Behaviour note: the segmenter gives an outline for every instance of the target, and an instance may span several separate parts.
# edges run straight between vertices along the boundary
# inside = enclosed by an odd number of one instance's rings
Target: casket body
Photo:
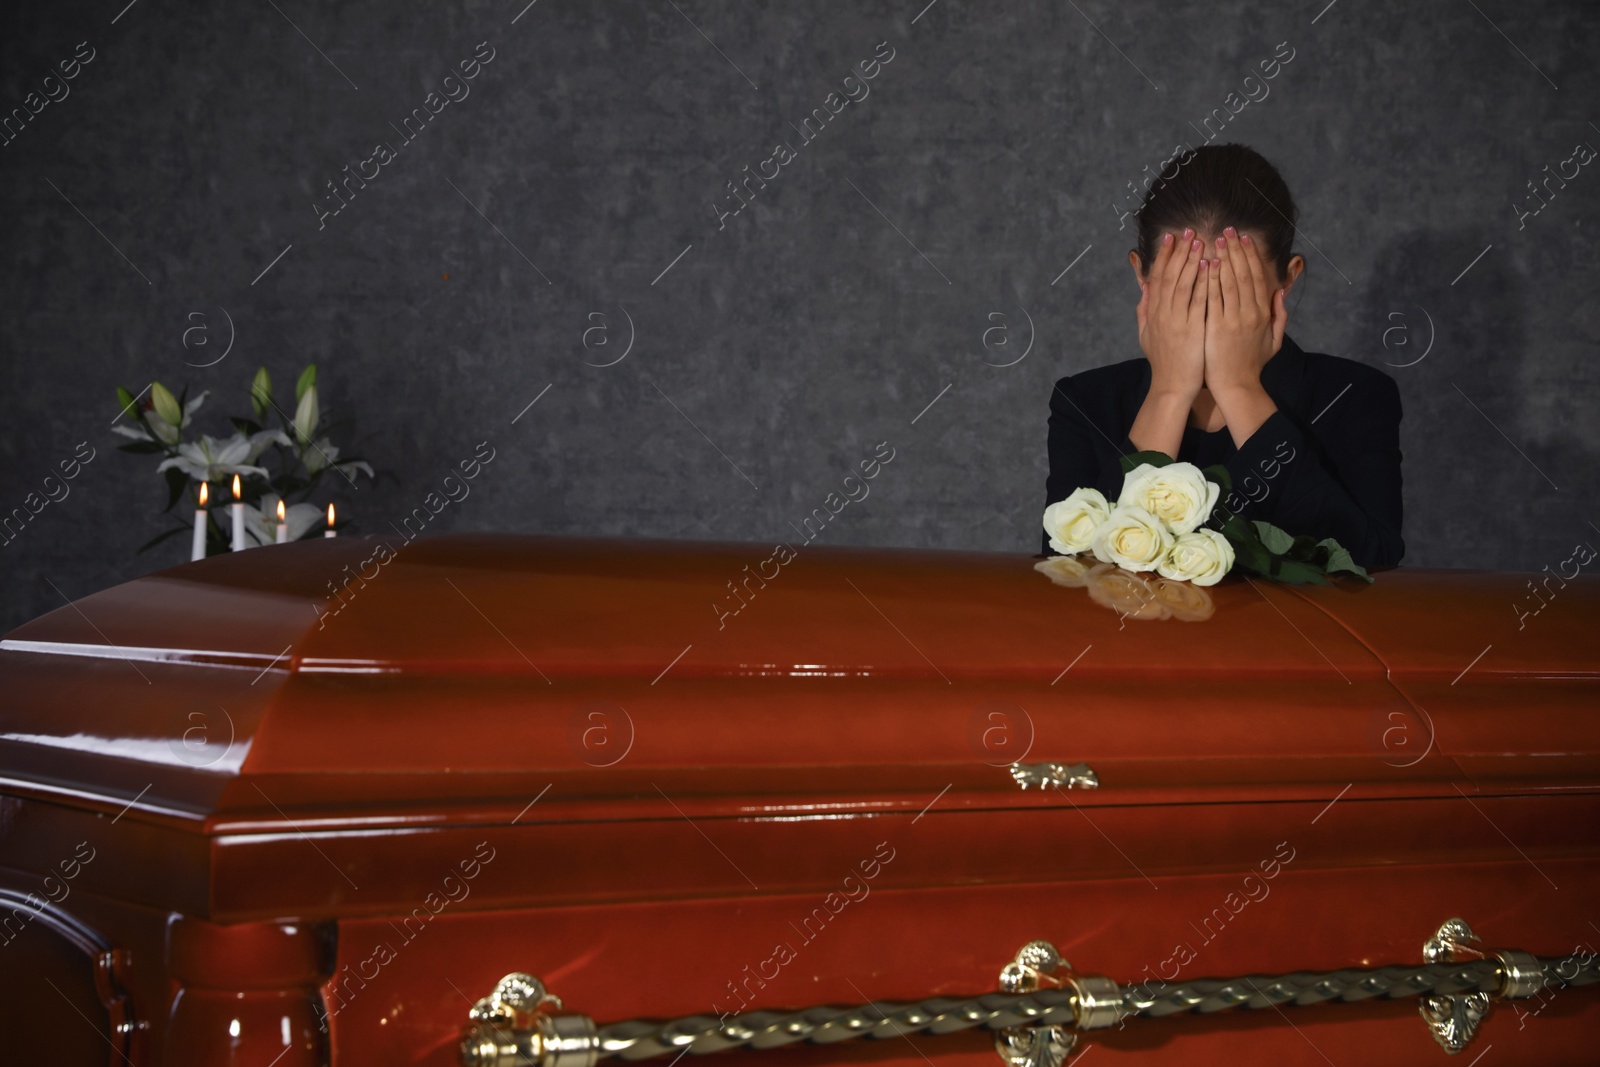
[[[1127,600],[1114,575],[1056,581],[1026,555],[505,536],[450,536],[380,551],[378,540],[343,538],[255,550],[189,564],[84,598],[11,633],[0,650],[0,892],[4,892],[4,1042],[60,1063],[454,1065],[468,1008],[509,971],[538,974],[567,1007],[604,1021],[985,993],[1025,941],[1050,940],[1078,970],[1130,983],[1414,963],[1442,920],[1464,917],[1489,945],[1557,956],[1600,942],[1600,580],[1546,580],[1535,602],[1526,575],[1408,569],[1312,589],[1228,578],[1208,591],[1170,586],[1167,605]],[[1444,1059],[1409,999],[1136,1021],[1089,1038],[1103,1064],[1412,1064]],[[1592,1063],[1600,997],[1582,989],[1492,1011],[1468,1055],[1494,1045],[1496,1062]],[[731,1066],[863,1061],[994,1067],[992,1035],[978,1033],[716,1055]],[[1023,789],[1012,764],[1087,764],[1098,785]]]

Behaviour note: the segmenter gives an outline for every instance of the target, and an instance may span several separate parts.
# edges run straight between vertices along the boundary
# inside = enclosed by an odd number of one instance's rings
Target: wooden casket
[[[208,558],[82,598],[12,632],[0,651],[0,1058],[14,1063],[286,1066],[530,1064],[559,1067],[704,1053],[728,1067],[858,1062],[897,1067],[1077,1064],[1420,1064],[1462,1049],[1461,1063],[1594,1064],[1600,1020],[1600,582],[1593,577],[1400,569],[1312,588],[1230,578],[1207,590],[1019,554],[481,535],[440,537],[393,549],[375,539],[326,539]]]

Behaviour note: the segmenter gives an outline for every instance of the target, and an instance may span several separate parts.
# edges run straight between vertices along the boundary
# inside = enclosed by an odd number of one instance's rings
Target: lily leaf
[[[1148,464],[1154,467],[1163,467],[1175,461],[1167,454],[1153,450],[1146,450],[1122,456],[1120,460],[1121,472],[1125,475],[1142,464]]]
[[[153,538],[140,547],[137,551],[141,553],[173,537],[191,530],[189,526],[176,526]]]
[[[184,472],[175,468],[169,468],[164,473],[169,493],[169,499],[163,511],[170,511],[181,497],[190,480],[188,475]]]
[[[132,392],[121,386],[116,386],[116,392],[121,414],[129,417],[135,413],[137,401]]]
[[[237,430],[247,435],[252,435],[262,431],[262,426],[257,422],[253,420],[237,416],[230,416],[230,420]]]

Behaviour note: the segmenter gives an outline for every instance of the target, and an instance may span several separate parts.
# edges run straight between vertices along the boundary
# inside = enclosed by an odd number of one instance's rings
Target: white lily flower
[[[311,442],[302,450],[302,460],[309,474],[314,476],[325,467],[332,465],[332,460],[337,457],[339,450],[324,437]]]
[[[169,446],[177,443],[181,435],[181,429],[170,424],[158,417],[147,419],[145,423],[128,426],[114,426],[112,431],[134,440],[147,442],[152,441]],[[154,437],[146,428],[154,431]]]
[[[292,441],[281,429],[273,428],[251,434],[248,438],[249,447],[244,462],[253,463],[269,445],[277,444],[287,447],[292,447]]]
[[[149,441],[156,440],[145,429],[142,425],[135,424],[133,425],[116,425],[111,428],[113,432],[137,441]]]
[[[367,461],[359,460],[346,461],[348,462],[334,464],[332,468],[351,478],[355,472],[364,471],[369,478],[375,478],[374,470]]]
[[[337,461],[341,450],[331,443],[328,438],[322,437],[308,445],[302,457],[308,473],[314,476],[323,468],[330,468],[349,477],[358,471],[363,471],[370,477],[374,477],[373,468],[364,460]]]
[[[184,404],[183,413],[182,426],[186,427],[191,423],[193,412],[197,410],[203,403],[210,390],[205,390]]]
[[[259,545],[270,545],[276,543],[276,531],[278,523],[276,512],[279,497],[274,494],[264,494],[261,500],[261,510],[249,504],[243,505],[246,534]],[[287,537],[291,541],[298,540],[309,531],[323,522],[324,516],[323,510],[315,505],[307,503],[297,503],[286,508]]]
[[[171,468],[177,468],[197,481],[209,482],[220,481],[232,474],[268,476],[266,468],[249,464],[251,441],[242,434],[236,434],[227,440],[219,442],[209,435],[202,435],[199,440],[178,445],[178,454],[165,460],[158,465],[157,472],[161,473]]]

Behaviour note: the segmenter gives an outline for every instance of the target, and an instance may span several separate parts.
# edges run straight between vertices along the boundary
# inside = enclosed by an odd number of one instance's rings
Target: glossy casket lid
[[[0,646],[0,774],[9,789],[152,819],[196,821],[203,833],[244,832],[254,815],[350,821],[358,797],[369,821],[507,821],[545,784],[563,818],[617,818],[660,793],[682,794],[685,813],[882,808],[926,803],[928,785],[950,783],[952,803],[1004,806],[1025,802],[1003,768],[1014,759],[1092,763],[1103,783],[1084,804],[1310,795],[1357,776],[1396,793],[1434,790],[1476,759],[1474,775],[1519,789],[1573,789],[1592,779],[1600,733],[1589,710],[1600,693],[1600,581],[1573,579],[1520,631],[1510,603],[1527,594],[1525,575],[1404,569],[1309,591],[1229,578],[1166,619],[1106,589],[1056,584],[1031,555],[804,546],[781,565],[772,545],[460,534],[415,542],[392,554],[374,538],[317,540],[210,558],[107,589],[22,626]],[[728,584],[750,580],[742,609]]]

